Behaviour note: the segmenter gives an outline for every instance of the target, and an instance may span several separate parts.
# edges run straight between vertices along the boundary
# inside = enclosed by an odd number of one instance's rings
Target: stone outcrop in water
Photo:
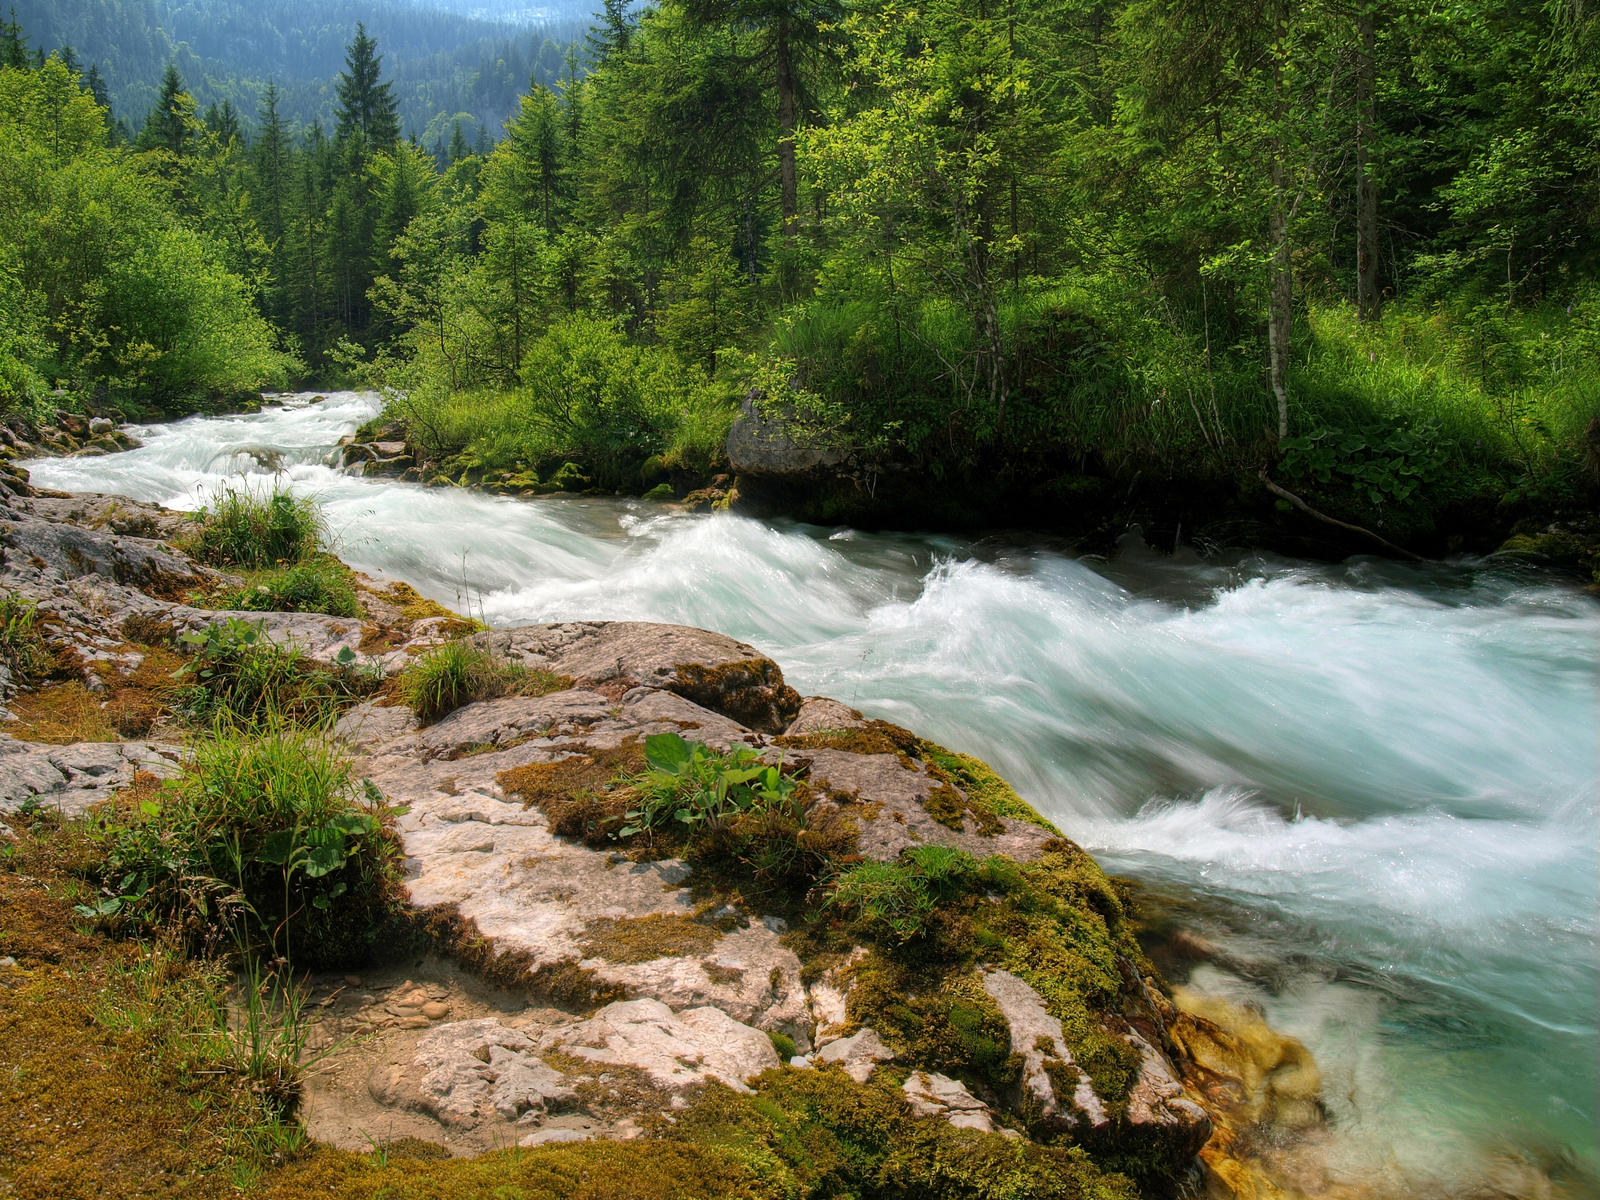
[[[1159,1190],[1205,1165],[1213,1182],[1254,1186],[1233,1152],[1266,1109],[1226,1119],[1224,1146],[1209,1146],[1224,1097],[1255,1097],[1315,1122],[1315,1081],[1285,1091],[1280,1063],[1249,1072],[1219,1050],[1239,1042],[1203,1015],[1181,1015],[1135,943],[1123,893],[984,766],[827,699],[800,697],[755,647],[704,630],[630,622],[572,622],[473,634],[499,657],[561,680],[558,691],[473,702],[426,726],[409,709],[379,698],[348,710],[336,729],[364,773],[402,813],[394,822],[405,856],[405,898],[438,946],[519,999],[504,1011],[458,1016],[457,1005],[419,993],[342,1058],[364,1079],[362,1104],[456,1149],[636,1135],[713,1087],[761,1091],[781,1072],[812,1072],[835,1088],[888,1088],[905,1113],[982,1137],[1081,1147]],[[824,885],[787,892],[723,874],[678,842],[622,844],[595,827],[595,807],[618,774],[640,769],[644,738],[671,732],[715,748],[748,747],[803,781],[807,836],[828,837],[842,863],[905,864],[907,852],[941,846],[988,865],[983,887],[950,896],[937,933],[890,936],[832,915]],[[0,584],[38,603],[56,651],[108,705],[159,646],[219,618],[181,596],[214,576],[170,545],[180,518],[143,506],[92,498],[41,498],[0,507]],[[147,739],[47,747],[0,735],[0,816],[40,804],[75,815],[143,771],[163,778],[180,770],[184,750],[172,730],[159,725]],[[330,663],[343,654],[389,676],[447,633],[442,618],[412,619],[373,585],[367,621],[303,614],[260,614],[266,634]]]

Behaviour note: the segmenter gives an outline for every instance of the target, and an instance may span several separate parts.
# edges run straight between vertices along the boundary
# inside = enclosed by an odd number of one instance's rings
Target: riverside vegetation
[[[209,570],[156,541],[111,534],[75,517],[76,560],[48,538],[59,500],[19,500],[0,513],[10,542],[39,552],[7,562],[4,649],[17,707],[56,678],[92,673],[109,708],[141,669],[81,654],[90,631],[134,658],[173,645],[185,652],[140,743],[117,743],[144,766],[93,775],[88,792],[6,792],[0,878],[7,916],[0,933],[0,1099],[25,1119],[0,1129],[5,1181],[19,1194],[346,1196],[1042,1196],[1102,1200],[1159,1192],[1190,1172],[1213,1123],[1181,1088],[1178,1029],[1224,1030],[1176,1013],[1135,940],[1128,895],[982,764],[826,700],[802,701],[750,647],[701,631],[648,625],[555,625],[491,634],[358,578],[362,616],[268,612],[253,622],[153,596],[124,581],[149,572],[127,556],[97,572],[98,608],[74,607],[64,583],[103,550],[165,557],[162,587]],[[592,1114],[604,1139],[452,1159],[437,1146],[401,1137],[357,1152],[309,1144],[297,1116],[316,1021],[305,971],[357,969],[432,947],[568,1011],[543,1018],[575,1036],[662,993],[662,968],[682,962],[724,1041],[756,1038],[748,1066],[685,1068],[712,1052],[679,1042],[671,1068],[614,1065],[594,1083],[579,1050],[551,1050],[516,1069],[573,1080],[506,1111],[455,1108],[435,1126],[547,1116],[541,1102]],[[451,867],[463,841],[436,844],[463,787],[504,807],[499,828],[543,839],[561,897],[559,919],[519,884],[495,893],[579,938],[584,962],[468,912],[497,869]],[[185,520],[138,514],[222,558],[239,528],[293,529],[283,548],[318,552],[316,512],[237,493]],[[608,874],[618,861],[680,882],[628,894]],[[718,947],[741,940],[761,963],[759,981],[725,962]],[[1192,1084],[1227,1130],[1228,1089],[1255,1088],[1229,1076],[1216,1096]],[[83,1116],[110,1102],[141,1116],[108,1128]],[[485,1021],[436,1024],[428,1037],[474,1037]],[[6,738],[9,753],[87,753],[81,740],[53,750]],[[423,899],[443,878],[469,889],[447,905]],[[1206,1170],[1244,1171],[1224,1138]],[[621,915],[594,920],[597,885]]]
[[[1600,297],[1595,294],[1598,16],[1580,6],[1470,6],[1444,13],[1396,0],[1359,9],[1116,4],[994,9],[951,0],[910,11],[868,2],[789,10],[673,0],[640,13],[609,4],[563,79],[533,85],[492,149],[428,154],[405,141],[375,41],[359,30],[337,83],[336,131],[289,129],[269,90],[256,119],[204,120],[172,71],[133,146],[108,146],[106,116],[62,52],[36,67],[22,28],[5,26],[6,237],[0,237],[0,407],[38,412],[55,384],[72,405],[175,413],[290,376],[359,374],[391,389],[390,415],[427,477],[525,492],[590,490],[683,495],[728,469],[727,437],[747,397],[797,455],[734,457],[739,500],[824,521],[966,525],[1021,521],[1105,535],[1140,517],[1162,538],[1290,539],[1305,548],[1491,549],[1513,533],[1522,551],[1587,562],[1600,458]],[[104,193],[128,215],[105,225],[87,205]],[[1556,521],[1578,548],[1542,536]]]

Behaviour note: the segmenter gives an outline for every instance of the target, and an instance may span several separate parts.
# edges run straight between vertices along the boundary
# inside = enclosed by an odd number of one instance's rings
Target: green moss
[[[19,965],[0,969],[0,1134],[0,1187],[17,1200],[53,1200],[60,1197],[218,1198],[237,1195],[236,1184],[254,1176],[274,1153],[304,1139],[298,1128],[281,1122],[250,1084],[220,1023],[226,979],[213,967],[187,961],[166,945],[130,942],[75,931],[70,896],[93,845],[74,828],[28,830],[17,823],[21,838],[0,861],[0,948]]]
[[[668,1137],[691,1144],[722,1147],[750,1172],[755,1195],[805,1197],[875,1197],[1006,1200],[1133,1200],[1137,1193],[1126,1179],[1101,1171],[1078,1149],[1043,1146],[994,1134],[955,1129],[941,1118],[915,1118],[886,1071],[867,1084],[857,1084],[837,1069],[775,1070],[758,1079],[753,1096],[741,1095],[719,1085],[708,1086],[686,1112],[680,1114]]]
[[[722,932],[708,925],[680,916],[653,914],[638,918],[596,918],[588,922],[579,943],[586,957],[596,957],[615,964],[636,964],[661,958],[702,954],[710,950],[723,936]]]
[[[951,968],[938,961],[907,962],[876,951],[857,963],[849,973],[848,1014],[853,1025],[874,1027],[903,1065],[939,1072],[963,1081],[978,1095],[1003,1096],[1020,1080],[1021,1058],[1011,1052],[1009,1025],[984,989],[976,967]]]
[[[768,1036],[775,1050],[782,1060],[786,1061],[796,1056],[798,1049],[794,1040],[789,1035],[774,1031],[768,1031]]]
[[[997,833],[1001,828],[998,818],[1008,818],[1030,823],[1055,833],[1060,832],[1020,797],[1010,785],[987,765],[977,758],[952,752],[934,743],[919,739],[919,757],[924,758],[933,770],[964,793],[967,808],[975,818],[981,832],[988,834]]]
[[[849,1016],[854,1025],[875,1027],[907,1066],[938,1070],[970,1083],[983,1094],[1003,1094],[1016,1077],[1005,1023],[981,986],[981,969],[995,967],[1010,971],[1033,987],[1061,1026],[1068,1046],[1114,1117],[1126,1111],[1127,1098],[1138,1072],[1138,1054],[1110,1030],[1120,1028],[1132,998],[1124,980],[1123,963],[1142,971],[1144,962],[1118,891],[1088,855],[1071,843],[1056,838],[1036,862],[1023,865],[997,855],[967,869],[948,873],[938,895],[927,894],[914,914],[914,928],[906,934],[903,920],[867,920],[879,891],[904,892],[915,870],[909,856],[943,848],[919,847],[900,862],[865,864],[841,876],[834,892],[852,933],[874,945],[868,957],[852,969]],[[845,904],[857,875],[885,877],[864,903]]]

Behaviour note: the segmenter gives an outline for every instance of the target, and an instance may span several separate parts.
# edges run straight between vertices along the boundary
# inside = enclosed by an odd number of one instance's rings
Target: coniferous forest
[[[537,52],[496,142],[491,112],[415,129],[411,76],[363,24],[350,27],[325,122],[273,83],[203,106],[175,61],[162,68],[147,112],[108,111],[104,71],[6,25],[1,189],[5,399],[14,408],[58,388],[91,404],[181,410],[251,388],[361,376],[383,385],[421,456],[448,478],[534,486],[558,473],[596,489],[637,491],[718,471],[728,428],[746,395],[797,439],[835,446],[848,464],[831,483],[786,496],[791,510],[821,519],[1036,522],[1103,504],[1132,485],[1207,495],[1222,508],[1265,487],[1280,510],[1303,504],[1404,541],[1580,504],[1594,486],[1600,387],[1600,15],[1570,3],[1216,5],[934,0],[922,5],[673,0],[641,9],[609,0],[581,42]]]

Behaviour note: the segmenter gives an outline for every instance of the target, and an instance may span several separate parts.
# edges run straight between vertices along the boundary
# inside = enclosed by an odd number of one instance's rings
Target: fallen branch
[[[1423,557],[1396,545],[1370,529],[1334,518],[1314,508],[1298,496],[1277,484],[1269,478],[1265,466],[1258,473],[1261,482],[1271,493],[1285,500],[1304,513],[1327,524],[1368,537],[1397,554],[1415,561],[1426,561]]]

